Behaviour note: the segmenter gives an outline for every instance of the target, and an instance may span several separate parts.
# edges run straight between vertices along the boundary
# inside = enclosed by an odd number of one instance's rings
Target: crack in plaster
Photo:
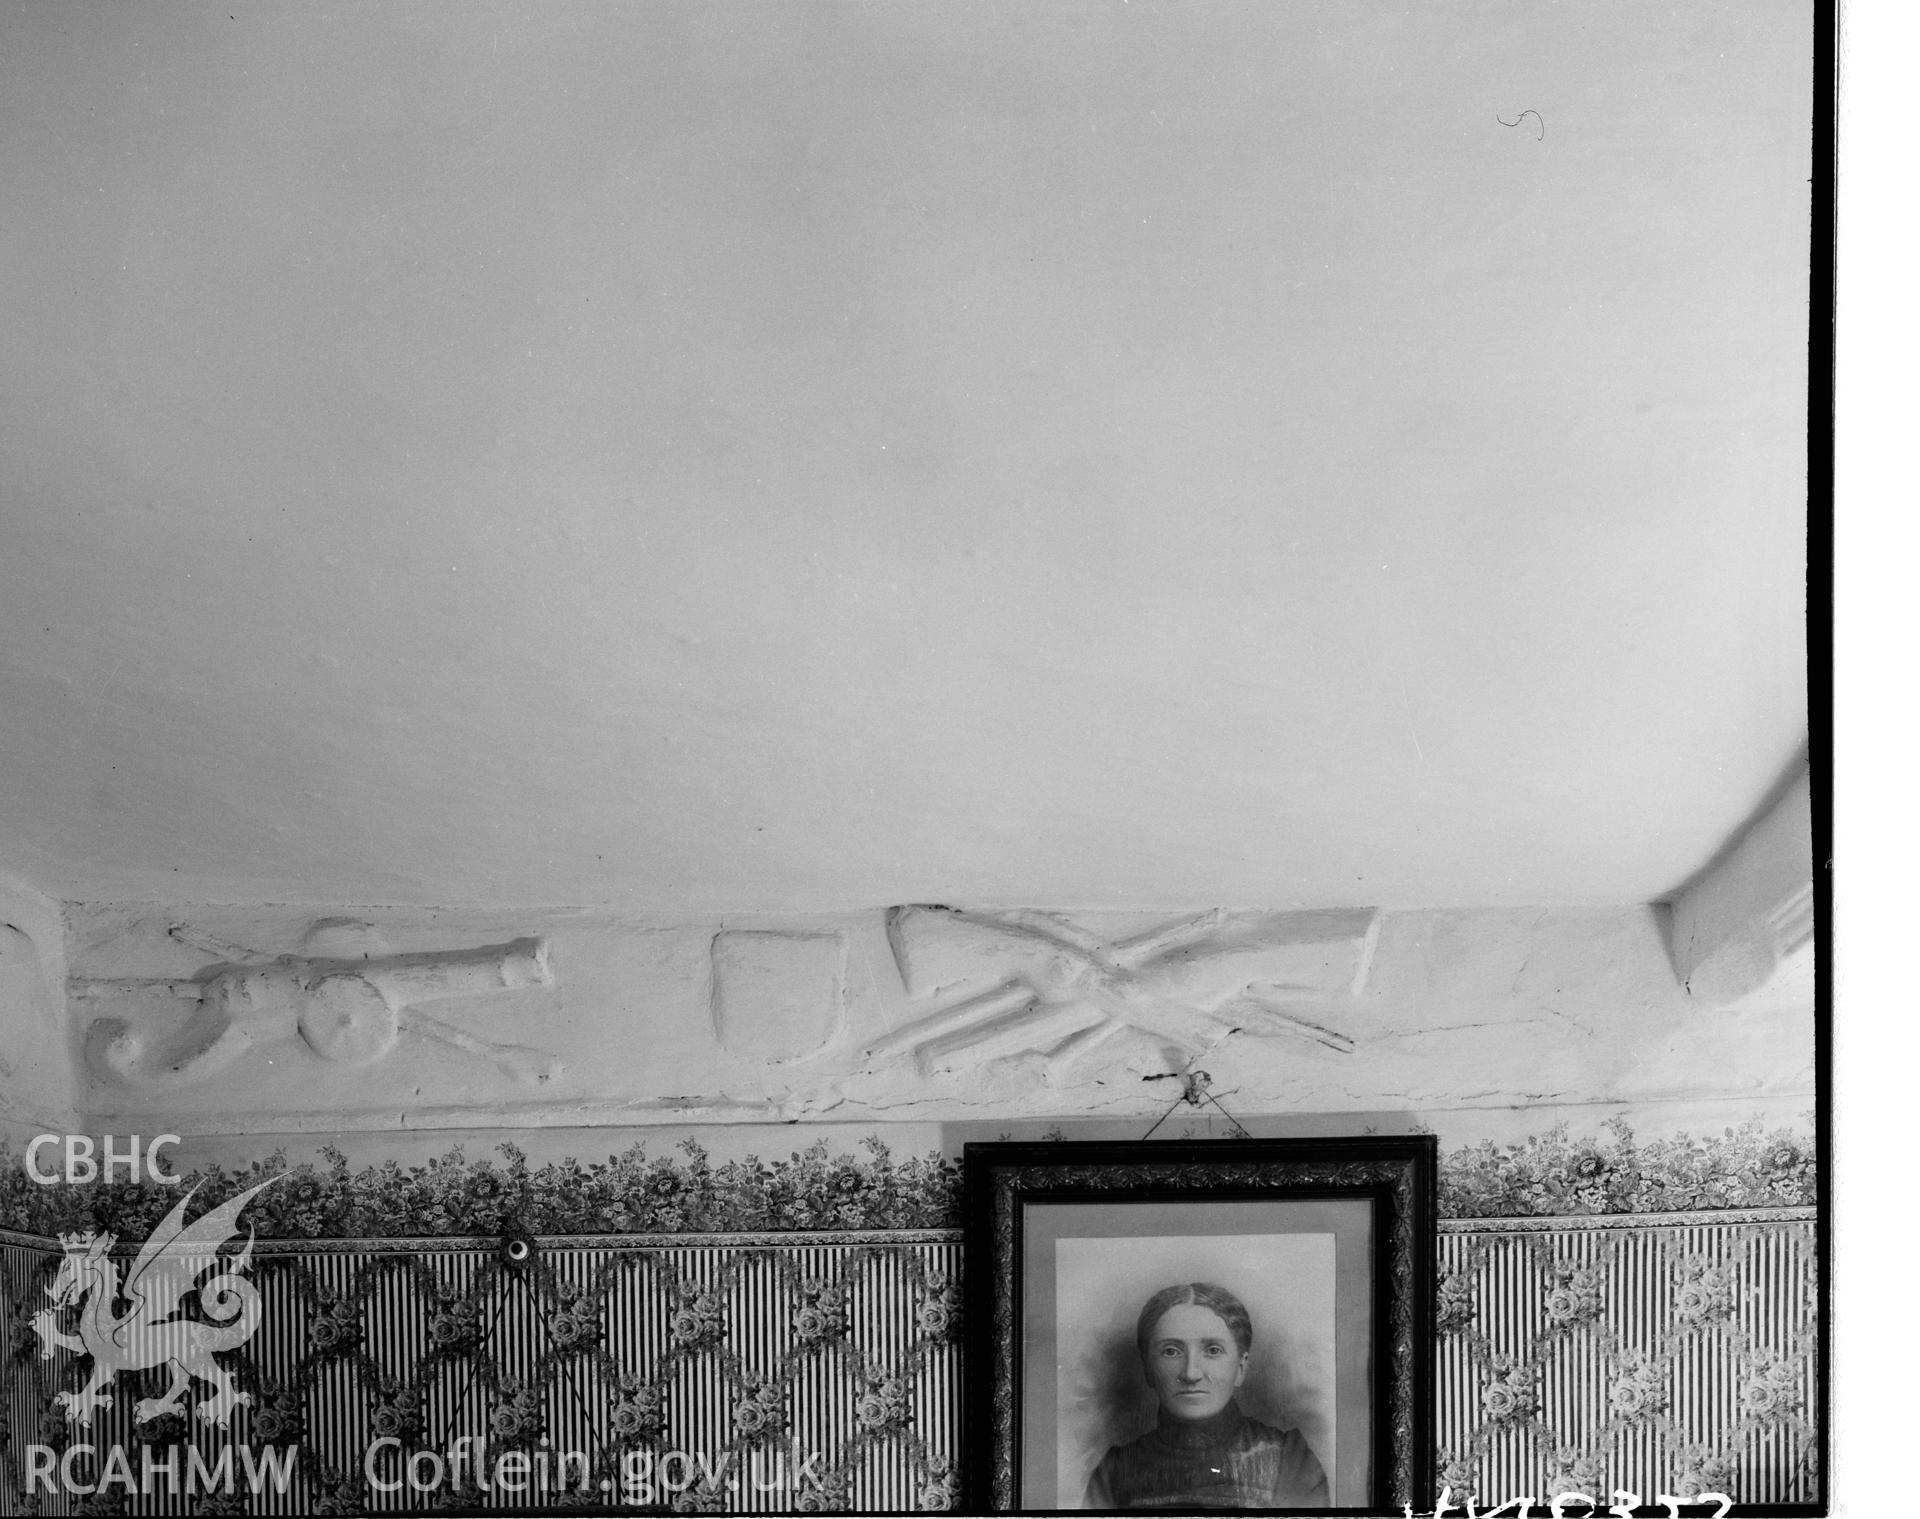
[[[1426,1025],[1418,1028],[1386,1031],[1373,1037],[1380,1041],[1423,1037],[1434,1034],[1489,1028],[1511,1028],[1515,1026],[1510,1020],[1491,1020],[1471,1023]]]

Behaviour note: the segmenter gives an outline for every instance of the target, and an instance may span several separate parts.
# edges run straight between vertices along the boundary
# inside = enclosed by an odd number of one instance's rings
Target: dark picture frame
[[[967,1348],[965,1507],[978,1512],[1090,1512],[1137,1506],[1111,1478],[1159,1451],[1154,1430],[1209,1435],[1229,1425],[1260,1454],[1228,1469],[1288,1472],[1271,1490],[1242,1485],[1208,1499],[1254,1513],[1400,1514],[1433,1493],[1433,1302],[1436,1274],[1437,1141],[1432,1135],[1202,1141],[971,1143],[965,1146]],[[1184,1414],[1214,1408],[1203,1392],[1155,1392],[1140,1340],[1157,1303],[1189,1280],[1210,1286],[1204,1297],[1232,1317],[1238,1303],[1251,1323],[1241,1382],[1204,1431]],[[1286,1494],[1304,1492],[1316,1458],[1327,1487],[1310,1508]],[[1150,1501],[1199,1507],[1192,1491],[1168,1491]]]

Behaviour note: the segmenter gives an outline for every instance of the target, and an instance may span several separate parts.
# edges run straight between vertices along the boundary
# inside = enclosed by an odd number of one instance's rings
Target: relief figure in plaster
[[[1055,913],[990,913],[908,905],[889,911],[886,932],[908,994],[928,1000],[963,992],[961,999],[915,1020],[869,1046],[870,1055],[910,1053],[924,1070],[963,1055],[976,1062],[1038,1054],[1058,1069],[1129,1031],[1156,1040],[1168,1055],[1196,1056],[1236,1033],[1288,1039],[1315,1050],[1348,1053],[1354,1040],[1286,1006],[1351,994],[1364,976],[1376,929],[1372,911],[1237,914],[1213,910],[1110,943]]]
[[[486,1060],[517,1081],[542,1084],[559,1073],[560,1062],[537,1049],[480,1038],[414,1005],[553,984],[545,940],[529,937],[470,950],[393,954],[365,929],[360,956],[340,953],[349,946],[337,921],[315,925],[307,945],[330,953],[260,959],[245,949],[172,929],[174,939],[225,958],[192,981],[74,980],[68,989],[77,998],[90,1000],[158,989],[198,1002],[198,1008],[172,1034],[158,1037],[117,1017],[97,1017],[87,1031],[88,1063],[94,1070],[128,1085],[146,1088],[179,1086],[207,1077],[263,1041],[294,1039],[303,1050],[328,1063],[358,1066],[376,1062],[391,1054],[403,1032]]]

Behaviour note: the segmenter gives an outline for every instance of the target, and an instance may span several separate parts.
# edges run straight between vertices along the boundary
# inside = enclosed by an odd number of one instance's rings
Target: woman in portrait
[[[1156,1427],[1133,1442],[1108,1448],[1089,1480],[1083,1506],[1095,1510],[1165,1509],[1308,1508],[1329,1506],[1329,1488],[1322,1465],[1297,1430],[1281,1430],[1244,1415],[1233,1395],[1246,1379],[1253,1336],[1250,1315],[1237,1297],[1219,1286],[1198,1282],[1168,1286],[1149,1298],[1138,1318],[1136,1342],[1142,1370],[1159,1403]]]

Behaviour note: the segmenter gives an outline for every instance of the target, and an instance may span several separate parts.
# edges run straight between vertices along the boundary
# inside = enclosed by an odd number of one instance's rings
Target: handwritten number
[[[1530,1495],[1508,1499],[1483,1514],[1477,1511],[1472,1493],[1462,1499],[1467,1505],[1468,1519],[1492,1519],[1512,1513],[1527,1519],[1537,1499]],[[1598,1500],[1586,1494],[1577,1492],[1562,1492],[1548,1499],[1554,1519],[1565,1519],[1565,1506],[1578,1503],[1590,1510],[1598,1510]],[[1632,1514],[1641,1501],[1638,1495],[1622,1489],[1614,1489],[1612,1496],[1617,1501],[1604,1513],[1624,1519]],[[1716,1502],[1718,1507],[1711,1519],[1728,1519],[1734,1503],[1728,1495],[1718,1492],[1697,1493],[1691,1501],[1697,1504]],[[1678,1519],[1679,1507],[1685,1500],[1668,1493],[1659,1493],[1652,1502],[1667,1509],[1667,1519]],[[1449,1488],[1444,1489],[1429,1519],[1441,1519],[1452,1512],[1453,1496]],[[1422,1519],[1414,1513],[1411,1504],[1405,1504],[1406,1519]]]

